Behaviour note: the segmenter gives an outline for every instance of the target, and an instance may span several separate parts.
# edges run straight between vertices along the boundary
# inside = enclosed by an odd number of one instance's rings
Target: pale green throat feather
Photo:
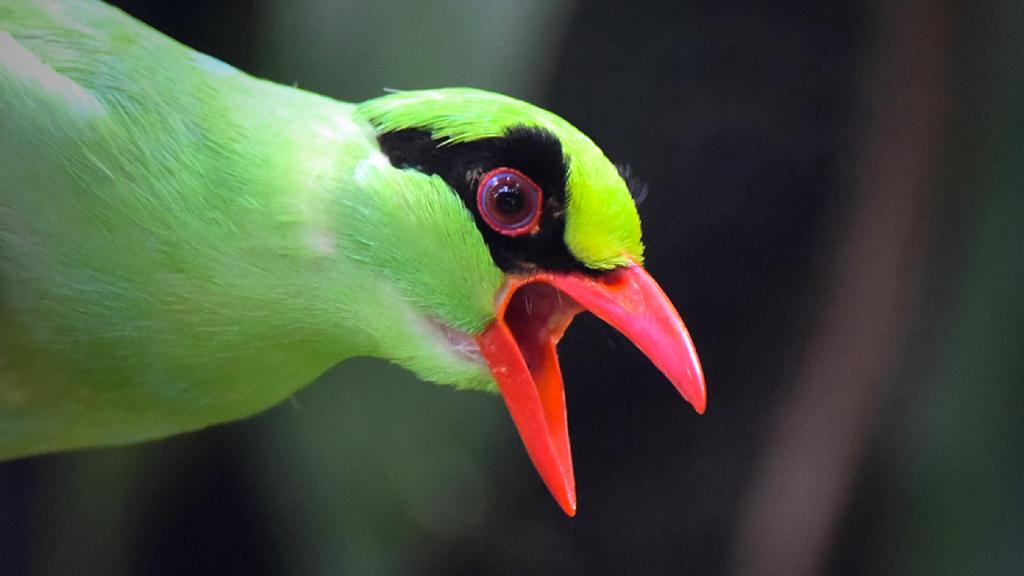
[[[111,7],[92,1],[32,1],[4,1],[0,12],[0,458],[153,438],[250,415],[281,401],[343,359],[362,354],[387,358],[434,382],[491,390],[495,383],[472,340],[495,318],[495,299],[504,278],[465,203],[441,176],[394,166],[377,143],[379,134],[416,128],[449,145],[499,138],[515,127],[541,128],[559,141],[567,167],[564,245],[583,268],[600,271],[643,262],[639,218],[624,181],[596,145],[563,118],[508,97],[467,88],[401,92],[353,105],[260,80],[181,45]]]

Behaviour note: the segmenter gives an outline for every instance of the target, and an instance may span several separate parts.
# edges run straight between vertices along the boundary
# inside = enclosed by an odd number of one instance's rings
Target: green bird
[[[261,80],[178,43],[114,8],[93,0],[5,0],[0,6],[0,459],[153,439],[250,416],[282,401],[339,361],[356,356],[379,357],[403,366],[425,381],[501,393],[530,458],[555,499],[570,516],[576,507],[563,387],[555,346],[575,315],[585,309],[606,321],[636,344],[700,413],[707,399],[701,367],[686,328],[669,300],[644,268],[640,221],[627,183],[598,147],[563,118],[513,98],[469,88],[395,92],[354,105]]]

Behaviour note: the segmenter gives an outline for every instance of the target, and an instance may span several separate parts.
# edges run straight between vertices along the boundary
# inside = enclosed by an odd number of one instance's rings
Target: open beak
[[[528,275],[510,275],[499,293],[495,320],[476,340],[491,370],[530,457],[551,494],[570,517],[576,512],[575,484],[570,451],[563,384],[555,347],[575,315],[584,310],[591,312],[624,334],[660,369],[698,413],[703,413],[706,405],[706,392],[700,363],[688,332],[675,308],[653,278],[640,265],[635,264],[595,276],[576,272],[562,273],[544,272]]]

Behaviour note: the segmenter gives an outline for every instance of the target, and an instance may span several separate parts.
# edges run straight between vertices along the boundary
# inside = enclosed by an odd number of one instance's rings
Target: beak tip
[[[571,468],[571,462],[568,463],[570,467],[567,473],[556,481],[552,483],[545,482],[548,486],[549,491],[565,514],[570,518],[576,516],[577,504],[575,482]]]
[[[676,378],[669,378],[677,391],[693,408],[697,413],[702,415],[705,413],[707,404],[707,392],[702,373],[700,372],[698,363],[694,359],[694,364],[698,366],[696,378],[691,371],[687,371],[684,376]]]
[[[703,415],[705,413],[707,405],[707,400],[706,391],[702,385],[701,389],[701,393],[695,398],[691,402],[691,404],[695,410],[699,415]]]
[[[567,516],[571,518],[575,517],[577,509],[576,497],[574,492],[569,492],[564,499],[558,499],[559,505]]]
[[[700,415],[704,415],[706,410],[706,403],[707,402],[703,401],[701,402],[693,405],[694,408],[696,412]]]

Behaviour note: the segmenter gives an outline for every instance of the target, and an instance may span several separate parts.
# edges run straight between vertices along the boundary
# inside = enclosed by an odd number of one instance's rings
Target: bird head
[[[430,346],[395,345],[389,356],[426,379],[462,386],[499,390],[528,453],[546,486],[567,514],[575,514],[576,502],[563,387],[556,346],[575,315],[587,310],[616,328],[643,351],[699,413],[705,411],[706,395],[701,367],[685,325],[665,294],[644,268],[640,221],[629,187],[614,165],[590,139],[562,118],[516,99],[477,90],[459,88],[392,93],[357,105],[356,116],[372,126],[377,145],[355,170],[363,189],[377,189],[375,200],[353,208],[346,229],[353,232],[353,241],[375,248],[372,265],[416,309],[419,317],[406,328],[410,342],[431,341]],[[386,219],[360,218],[360,210],[388,210]]]

